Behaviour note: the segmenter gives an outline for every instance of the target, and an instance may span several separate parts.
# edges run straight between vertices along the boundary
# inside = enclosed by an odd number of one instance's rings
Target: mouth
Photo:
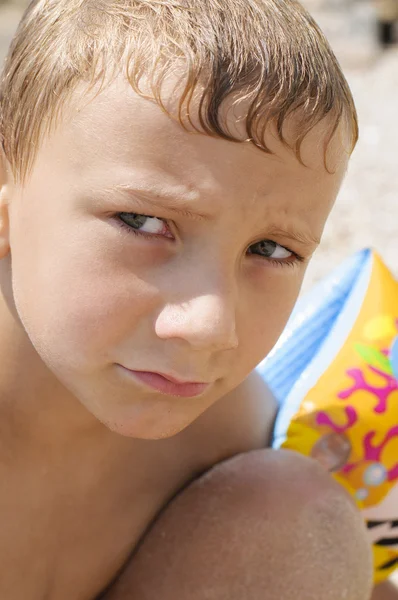
[[[201,395],[210,387],[211,383],[203,382],[191,382],[179,380],[171,376],[153,372],[131,370],[121,365],[117,365],[122,368],[124,372],[136,381],[148,387],[164,394],[181,397],[196,397]]]

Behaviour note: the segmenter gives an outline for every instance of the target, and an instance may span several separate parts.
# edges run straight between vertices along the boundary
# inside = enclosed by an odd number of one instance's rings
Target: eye
[[[278,261],[283,261],[287,259],[296,258],[297,256],[295,253],[282,246],[271,240],[262,240],[249,247],[248,254],[255,254],[267,258]]]
[[[122,212],[117,215],[119,220],[123,225],[128,227],[132,232],[139,233],[150,236],[162,236],[170,238],[174,238],[165,220],[155,217],[134,213]]]

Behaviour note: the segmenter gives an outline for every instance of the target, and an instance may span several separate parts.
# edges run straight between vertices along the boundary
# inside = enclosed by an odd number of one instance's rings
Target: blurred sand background
[[[321,26],[329,39],[342,65],[356,100],[360,121],[360,140],[352,158],[350,168],[331,218],[326,228],[322,244],[310,266],[304,286],[305,290],[350,254],[363,247],[371,246],[379,251],[392,269],[398,274],[398,94],[398,46],[382,52],[376,43],[374,11],[370,0],[303,0],[305,4]],[[4,58],[8,44],[15,29],[25,0],[0,0],[0,61]]]

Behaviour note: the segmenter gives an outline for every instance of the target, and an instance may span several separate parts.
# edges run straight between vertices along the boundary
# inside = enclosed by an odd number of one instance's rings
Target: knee
[[[189,599],[212,598],[219,600],[250,600],[264,597],[268,600],[320,600],[368,600],[371,590],[371,554],[362,518],[348,495],[315,461],[288,451],[260,450],[237,456],[216,466],[177,495],[159,517],[147,534],[120,583],[123,589],[136,590],[136,597],[143,599],[156,597]]]
[[[278,589],[275,598],[293,597],[293,590],[297,590],[296,598],[310,600],[314,598],[332,599],[341,598],[366,600],[370,596],[372,585],[372,556],[363,518],[348,493],[316,462],[295,452],[285,451],[260,450],[240,455],[215,467],[195,484],[201,490],[196,501],[203,493],[214,500],[207,505],[208,518],[216,523],[221,520],[230,530],[225,532],[231,544],[236,543],[242,548],[252,549],[249,556],[243,558],[246,568],[266,570],[267,588]],[[287,594],[282,593],[285,585]]]
[[[280,527],[284,522],[289,523],[293,522],[300,527],[309,517],[313,526],[318,518],[322,521],[323,530],[331,520],[335,531],[347,518],[353,526],[358,528],[361,536],[365,531],[363,520],[353,501],[346,491],[314,460],[292,451],[267,449],[254,451],[239,455],[217,465],[192,484],[190,492],[200,495],[213,496],[224,509],[241,511],[245,505],[257,520],[261,517],[261,522],[268,522],[270,516]]]

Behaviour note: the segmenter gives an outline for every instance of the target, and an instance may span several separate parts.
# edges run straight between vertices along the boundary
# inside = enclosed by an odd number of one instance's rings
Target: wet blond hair
[[[265,129],[274,122],[280,139],[286,143],[282,129],[288,116],[296,114],[297,136],[292,147],[300,159],[300,146],[307,133],[326,116],[331,117],[330,137],[343,119],[347,124],[353,148],[358,134],[356,110],[349,88],[329,44],[307,11],[296,0],[33,0],[24,15],[13,41],[3,69],[0,85],[0,135],[6,156],[16,178],[22,179],[28,174],[44,136],[50,133],[77,87],[83,83],[88,89],[102,88],[123,72],[135,91],[150,97],[165,109],[162,86],[167,77],[184,67],[184,84],[180,90],[176,115],[183,127],[194,128],[193,109],[202,133],[234,141],[241,141],[229,131],[219,109],[226,99],[248,101],[245,121],[247,139],[265,152],[270,152],[265,142]]]

